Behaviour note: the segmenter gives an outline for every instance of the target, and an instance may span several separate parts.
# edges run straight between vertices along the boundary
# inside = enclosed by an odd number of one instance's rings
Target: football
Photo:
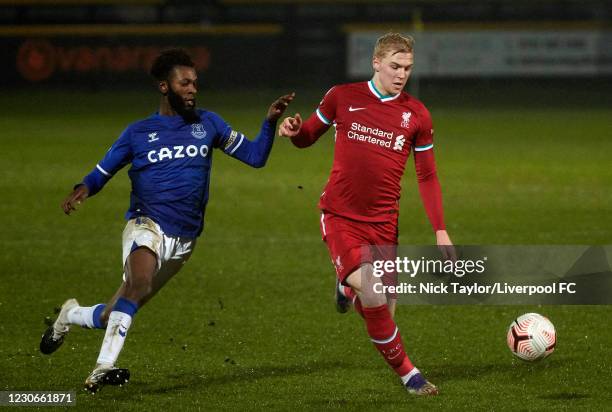
[[[511,323],[507,333],[507,342],[508,346],[514,355],[526,361],[533,361],[542,359],[548,356],[554,351],[556,344],[556,332],[553,324],[548,318],[536,313],[527,313],[517,318]]]

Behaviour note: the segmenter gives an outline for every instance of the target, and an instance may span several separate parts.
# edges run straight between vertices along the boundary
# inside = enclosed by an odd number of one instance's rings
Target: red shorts
[[[329,249],[331,259],[335,267],[337,276],[341,283],[346,285],[345,279],[352,273],[365,263],[372,263],[376,260],[395,260],[398,240],[398,226],[397,215],[391,215],[388,222],[360,222],[322,211],[320,226],[323,240]]]

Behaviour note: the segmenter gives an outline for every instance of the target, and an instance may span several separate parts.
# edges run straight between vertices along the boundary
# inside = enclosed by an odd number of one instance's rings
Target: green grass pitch
[[[331,166],[334,139],[330,133],[309,150],[299,150],[279,138],[266,167],[256,171],[216,151],[205,231],[189,264],[136,317],[118,364],[131,369],[132,379],[125,388],[106,387],[94,397],[81,392],[81,385],[95,363],[103,333],[74,328],[59,352],[47,357],[37,352],[46,317],[67,298],[76,296],[83,305],[107,301],[120,282],[123,215],[129,202],[129,184],[125,169],[69,218],[58,208],[62,199],[95,164],[126,125],[155,111],[157,100],[155,93],[3,93],[1,100],[0,201],[0,390],[77,390],[77,410],[337,410],[590,410],[612,409],[612,309],[608,306],[419,306],[399,308],[397,318],[411,359],[441,391],[440,397],[419,400],[407,395],[368,340],[357,314],[337,315],[332,302],[334,272],[319,233],[316,203]],[[436,130],[436,152],[449,232],[457,244],[612,244],[612,188],[610,108],[605,106],[541,104],[511,105],[465,104],[433,98],[430,104]],[[529,365],[514,359],[505,344],[506,329],[513,318],[531,310],[550,317],[558,331],[558,348],[551,358]],[[201,92],[199,105],[217,111],[236,128],[253,137],[274,93],[226,94]],[[429,244],[434,238],[419,200],[411,158],[403,184],[400,243]],[[319,95],[299,92],[293,109],[307,116],[317,104]]]

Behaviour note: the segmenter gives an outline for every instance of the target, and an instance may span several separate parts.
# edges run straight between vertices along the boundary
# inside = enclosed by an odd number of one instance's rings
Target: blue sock
[[[138,304],[128,299],[121,297],[119,297],[113,308],[113,312],[114,311],[122,312],[132,317],[134,316],[138,309]]]
[[[105,325],[103,325],[101,320],[101,316],[103,312],[106,307],[106,304],[99,304],[97,305],[96,305],[92,315],[94,328],[101,329],[105,329]]]

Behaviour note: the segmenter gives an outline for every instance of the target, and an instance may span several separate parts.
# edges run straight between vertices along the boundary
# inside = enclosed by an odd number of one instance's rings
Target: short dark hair
[[[190,57],[185,50],[176,48],[162,51],[158,57],[154,61],[151,68],[150,73],[157,81],[168,80],[169,72],[176,66],[182,66],[195,67],[195,65]]]

